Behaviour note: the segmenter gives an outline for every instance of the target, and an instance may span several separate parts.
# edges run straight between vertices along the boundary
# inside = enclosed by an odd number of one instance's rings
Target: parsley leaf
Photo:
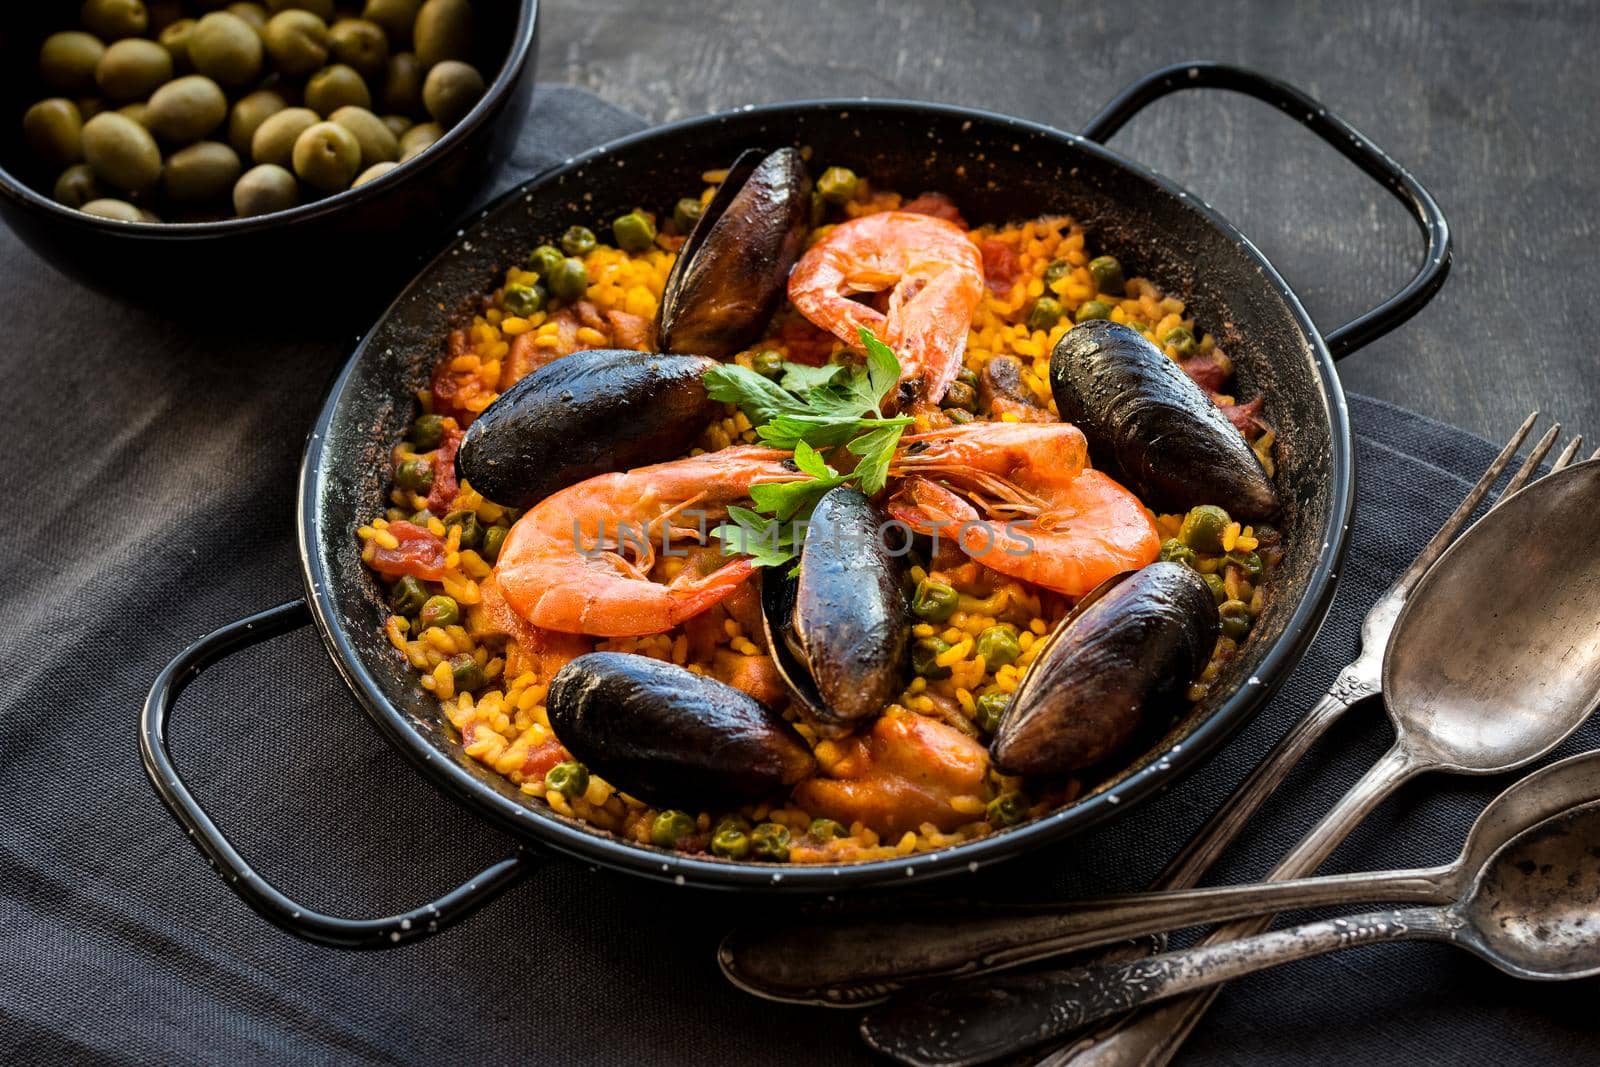
[[[753,425],[760,427],[781,414],[802,414],[808,411],[806,404],[777,384],[748,368],[729,362],[708,370],[703,379],[709,396],[716,401],[736,404],[750,419]]]
[[[902,370],[901,364],[892,349],[878,339],[865,327],[861,327],[859,332],[862,343],[867,353],[867,373],[871,392],[876,399],[872,410],[882,418],[881,402],[898,384]]]
[[[734,506],[728,509],[731,523],[723,523],[710,531],[710,536],[722,540],[724,553],[732,555],[748,555],[757,567],[780,566],[792,560],[796,555],[792,525],[787,530],[784,523],[760,515],[746,508]]]
[[[807,365],[784,362],[784,374],[780,381],[782,388],[794,393],[803,394],[827,384],[844,368],[843,364],[832,363],[814,367]]]
[[[846,446],[847,450],[862,458],[853,472],[862,492],[870,497],[885,488],[888,475],[888,468],[903,431],[902,425],[880,427],[850,441]]]

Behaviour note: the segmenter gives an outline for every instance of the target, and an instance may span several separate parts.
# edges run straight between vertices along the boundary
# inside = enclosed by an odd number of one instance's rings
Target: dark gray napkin
[[[156,799],[138,764],[135,716],[155,672],[184,645],[217,625],[299,595],[292,526],[293,490],[303,436],[354,333],[286,344],[258,337],[273,309],[250,307],[245,284],[234,330],[191,329],[89,294],[62,279],[5,233],[0,239],[6,416],[0,423],[0,817],[0,1062],[181,1063],[833,1062],[865,1059],[851,1015],[769,1005],[731,990],[717,976],[712,949],[731,923],[780,918],[795,906],[649,885],[557,861],[457,930],[390,953],[350,954],[301,943],[258,919],[211,873]],[[298,631],[212,669],[184,697],[172,734],[178,762],[202,801],[264,875],[312,906],[338,914],[383,914],[433,897],[509,851],[512,843],[437,795],[372,730],[309,631]],[[1593,1058],[1598,984],[1520,985],[1444,946],[1369,948],[1235,983],[1188,1045],[1185,1063],[1539,1062]],[[1480,439],[1371,400],[1353,398],[1361,487],[1352,551],[1322,637],[1272,705],[1213,762],[1125,820],[962,887],[991,898],[1132,890],[1145,883],[1350,657],[1362,612],[1446,515],[1495,451]],[[1358,831],[1329,869],[1373,869],[1447,858],[1484,801],[1508,783],[1438,777],[1413,784]],[[1279,794],[1218,879],[1258,877],[1390,741],[1380,709],[1360,708]],[[578,90],[542,88],[507,185],[577,150],[636,128],[639,121]],[[1590,727],[1561,754],[1600,744]]]

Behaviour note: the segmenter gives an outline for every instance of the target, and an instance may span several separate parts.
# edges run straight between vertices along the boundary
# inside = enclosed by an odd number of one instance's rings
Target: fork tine
[[[1409,592],[1448,546],[1495,483],[1530,432],[1539,415],[1537,409],[1528,416],[1463,500],[1390,589],[1390,594],[1404,595]]]
[[[1576,435],[1568,444],[1551,464],[1549,472],[1553,474],[1571,464],[1583,443],[1583,435]]]
[[[1555,423],[1540,439],[1530,451],[1524,462],[1510,480],[1496,502],[1502,501],[1522,488],[1531,478],[1556,441],[1562,428],[1560,423]]]

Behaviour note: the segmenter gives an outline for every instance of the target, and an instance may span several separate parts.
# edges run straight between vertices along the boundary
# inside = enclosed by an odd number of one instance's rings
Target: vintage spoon
[[[1383,663],[1382,685],[1396,743],[1270,873],[1267,881],[1285,881],[1313,873],[1366,815],[1408,779],[1429,771],[1482,775],[1504,773],[1542,757],[1579,727],[1600,701],[1600,557],[1571,549],[1591,539],[1594,516],[1600,513],[1600,463],[1586,462],[1553,474],[1503,500],[1444,553],[1418,585],[1396,623]],[[880,1031],[872,1013],[862,1023],[863,1037],[877,1050],[908,1063],[970,1063],[1038,1044],[1047,1037],[1021,1023],[1006,1043],[989,1043],[980,1059],[962,1048],[960,1027],[947,1027],[936,1041],[923,1040],[924,1030],[903,1025],[917,1004],[908,1000],[883,1016],[900,1020],[893,1029]],[[1162,1056],[1161,1045],[1179,1045],[1221,987],[1166,1004],[1094,1045],[1095,1062],[1124,1064]],[[1207,944],[1253,936],[1270,928],[1271,916],[1238,921],[1213,933]],[[1138,1057],[1125,1056],[1107,1045],[1119,1040],[1140,1042]],[[1046,980],[1029,987],[1047,1013],[1051,992]],[[926,1058],[926,1049],[948,1049],[953,1059]],[[919,1033],[915,1044],[900,1044],[896,1034]],[[1052,1058],[1069,1063],[1071,1052]]]
[[[1599,750],[1566,759],[1516,782],[1487,806],[1470,830],[1461,854],[1448,865],[1423,869],[1342,875],[1286,882],[1157,893],[1142,893],[996,912],[954,922],[947,911],[892,920],[821,922],[789,927],[772,936],[735,933],[724,946],[723,965],[728,978],[751,993],[777,1000],[813,1003],[819,998],[869,997],[888,984],[935,976],[977,973],[1158,932],[1274,912],[1385,901],[1443,904],[1460,898],[1487,859],[1513,837],[1559,813],[1600,798],[1600,754]]]
[[[1043,1041],[1151,1002],[1202,989],[1277,965],[1364,944],[1414,939],[1456,943],[1514,977],[1539,980],[1572,979],[1600,974],[1600,927],[1595,906],[1600,896],[1600,803],[1590,803],[1537,823],[1479,861],[1453,901],[1443,906],[1388,910],[1318,922],[1119,964],[1102,964],[1045,975],[1006,975],[980,983],[969,982],[932,992],[917,1012],[880,1012],[874,1023],[877,1040],[892,1041],[907,1062],[974,1065],[1012,1048],[1015,1033],[1024,1029]],[[959,1033],[959,1049],[938,1043]]]

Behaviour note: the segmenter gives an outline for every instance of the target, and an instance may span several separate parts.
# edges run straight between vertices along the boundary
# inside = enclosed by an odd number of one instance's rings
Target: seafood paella
[[[744,154],[696,195],[617,216],[599,236],[581,220],[534,249],[450,332],[405,439],[394,447],[388,508],[358,529],[363,560],[383,583],[386,635],[460,734],[465,752],[559,814],[632,842],[739,862],[849,863],[951,846],[1056,810],[1120,769],[1186,705],[1204,699],[1260,617],[1283,549],[1273,477],[1275,438],[1259,397],[1238,397],[1224,347],[1176,298],[1089,245],[1083,226],[1062,215],[971,226],[948,194],[903,194],[787,147]]]

